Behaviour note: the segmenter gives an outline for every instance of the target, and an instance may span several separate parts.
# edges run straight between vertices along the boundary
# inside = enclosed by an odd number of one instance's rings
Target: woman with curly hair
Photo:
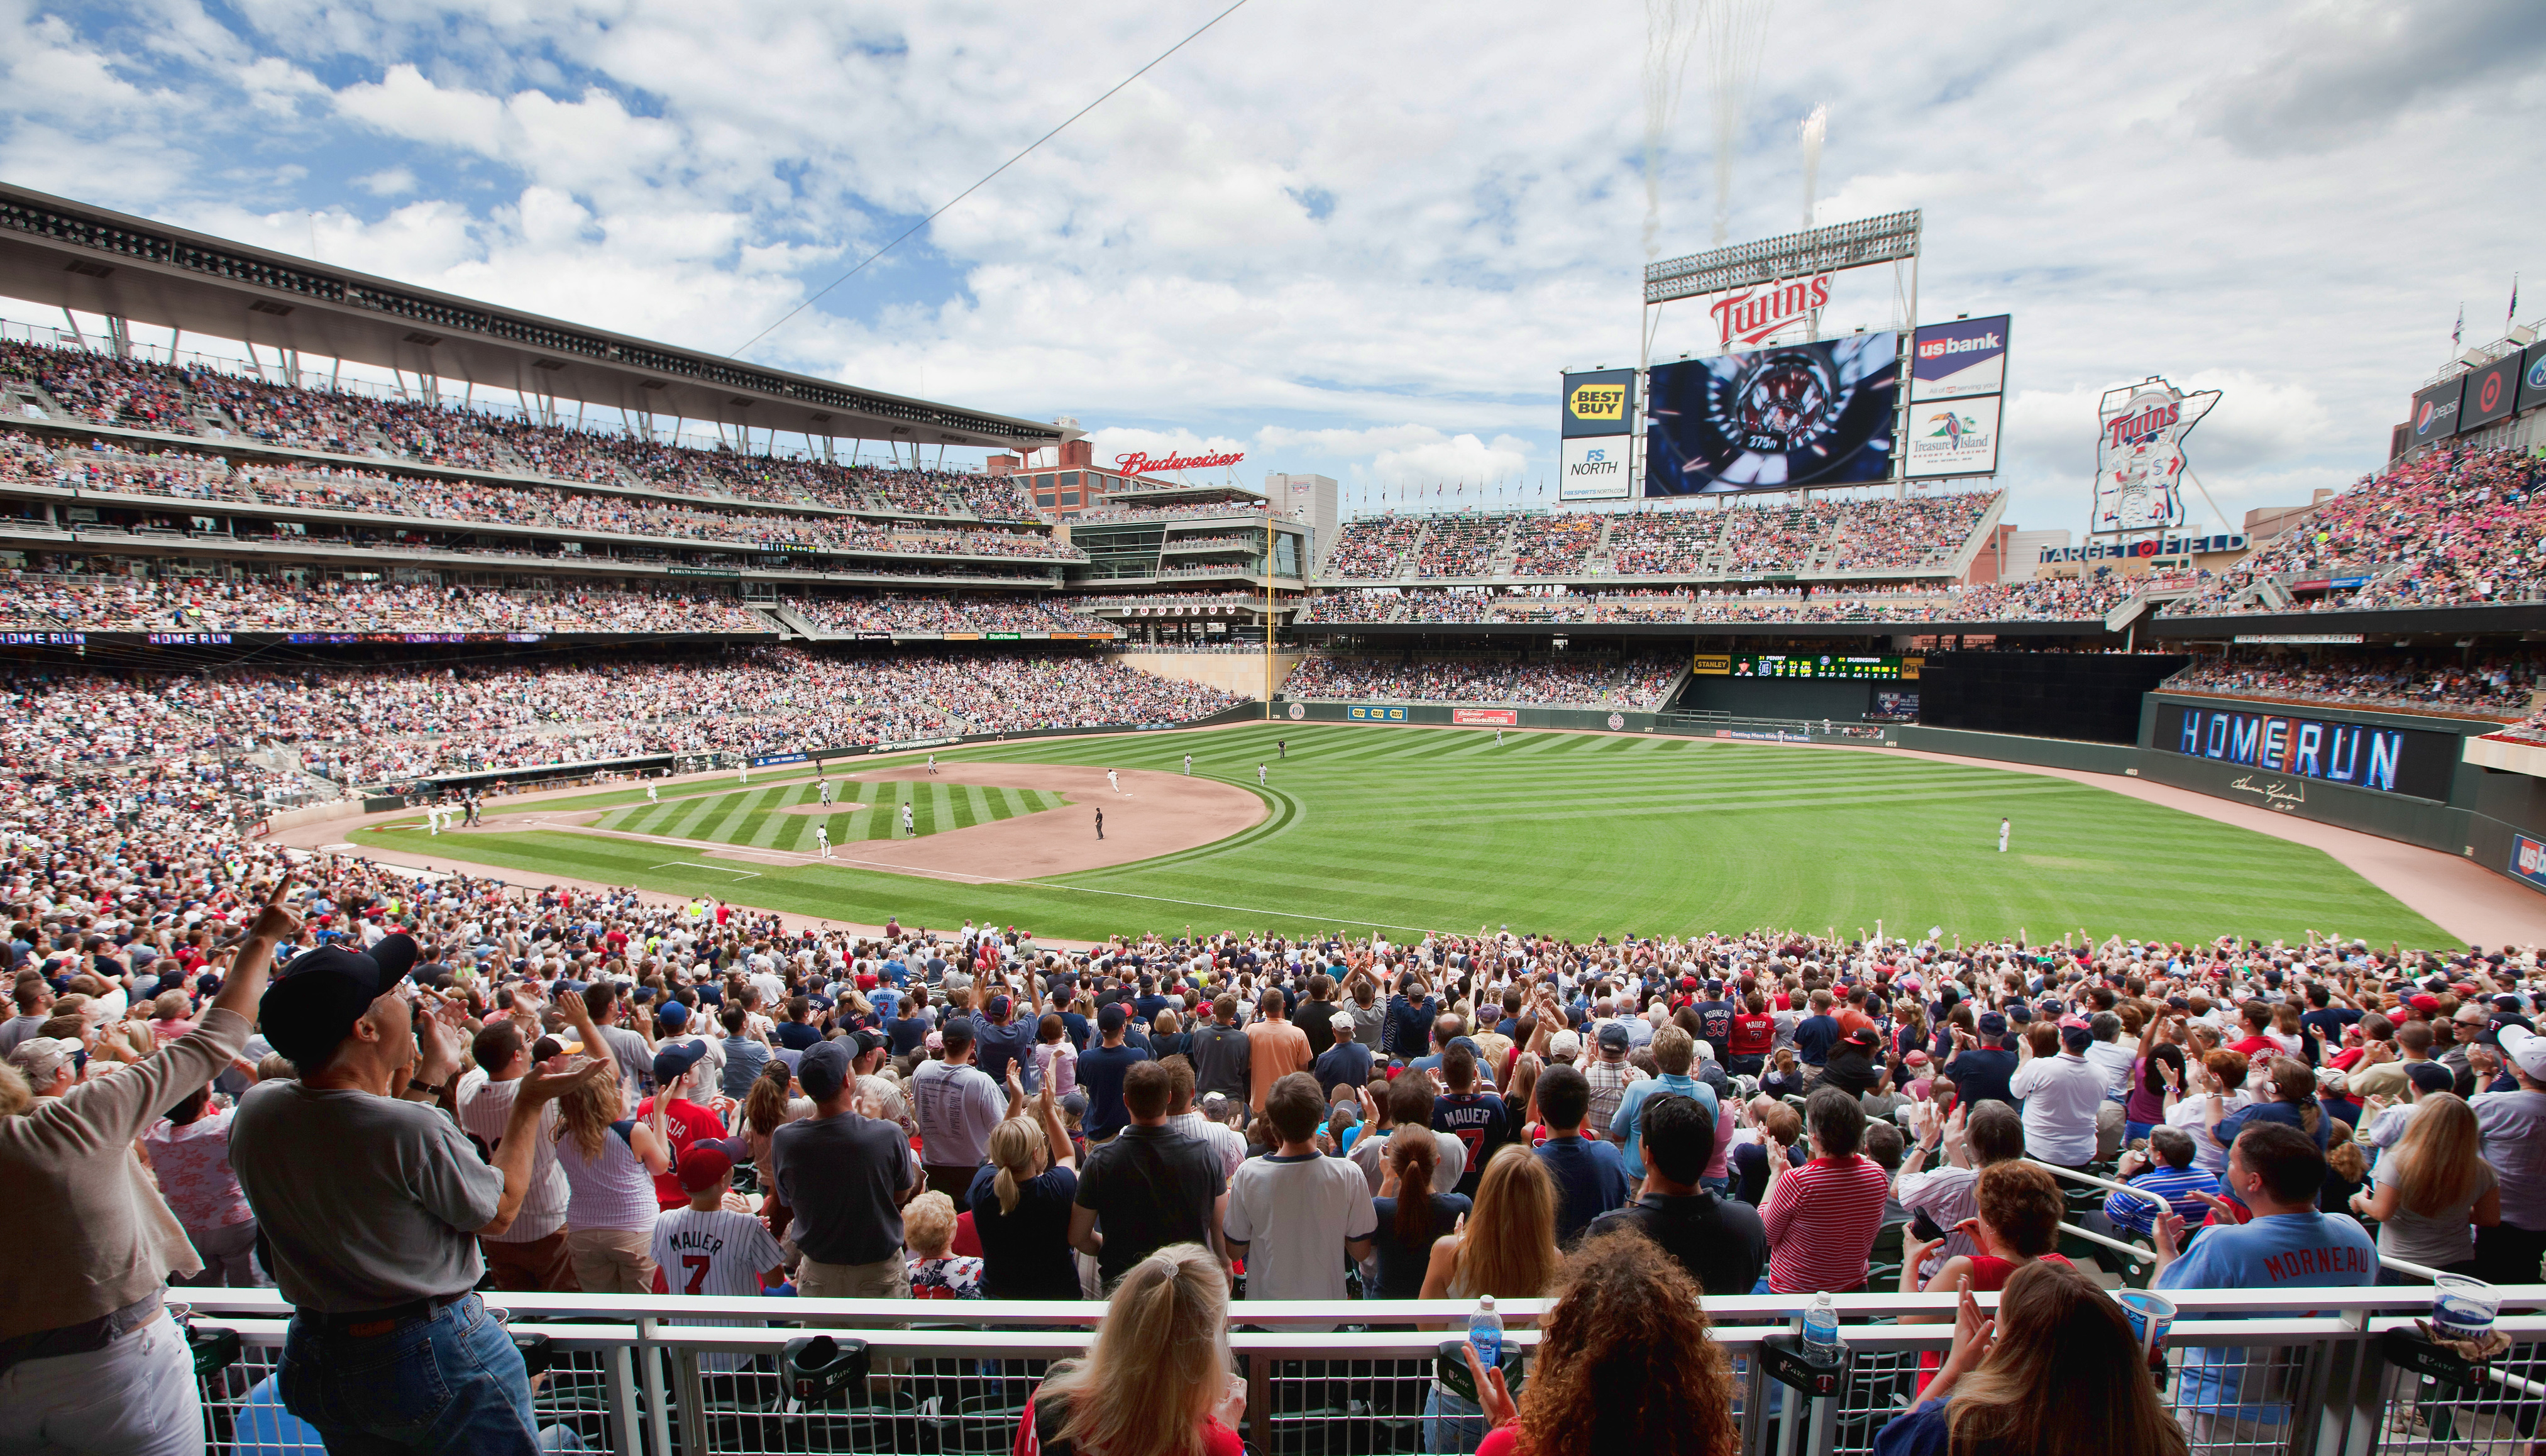
[[[1636,1456],[1726,1456],[1740,1449],[1728,1354],[1711,1338],[1699,1289],[1680,1263],[1640,1233],[1625,1231],[1588,1239],[1561,1267],[1540,1325],[1540,1339],[1525,1395],[1516,1406],[1499,1369],[1482,1370],[1472,1345],[1467,1352],[1492,1428],[1478,1448],[1477,1456],[1546,1456],[1584,1451],[1632,1453]]]

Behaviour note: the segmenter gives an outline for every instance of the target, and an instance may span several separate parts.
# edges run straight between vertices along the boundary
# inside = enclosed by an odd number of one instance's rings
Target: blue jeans
[[[1482,1408],[1443,1388],[1436,1381],[1427,1398],[1423,1425],[1424,1451],[1432,1456],[1468,1456],[1476,1451],[1486,1430]]]
[[[505,1329],[473,1294],[437,1311],[429,1318],[406,1322],[387,1332],[366,1338],[329,1332],[297,1316],[290,1326],[277,1387],[286,1409],[319,1432],[331,1456],[439,1452],[490,1453],[494,1456],[537,1456],[541,1449],[526,1366]]]
[[[2125,1142],[2137,1141],[2149,1137],[2160,1124],[2133,1122],[2126,1121],[2125,1132]]]

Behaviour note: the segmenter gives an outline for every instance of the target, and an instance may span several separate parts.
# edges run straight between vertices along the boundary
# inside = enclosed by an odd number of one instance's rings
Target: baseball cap
[[[993,995],[988,1001],[986,1009],[989,1016],[995,1020],[1004,1018],[1010,1013],[1011,1005],[1008,995]]]
[[[1559,1058],[1577,1057],[1583,1048],[1579,1034],[1570,1029],[1556,1033],[1550,1038],[1549,1047],[1550,1055]]]
[[[671,1001],[663,1005],[658,1012],[658,1017],[663,1026],[669,1029],[677,1029],[685,1026],[690,1014],[687,1005],[677,1001]]]
[[[1599,1048],[1605,1052],[1625,1052],[1631,1047],[1631,1039],[1623,1024],[1615,1021],[1602,1023],[1598,1030],[1597,1037]]]
[[[1124,1029],[1129,1019],[1129,1011],[1120,1001],[1108,1003],[1098,1010],[1097,1023],[1100,1033],[1110,1035]]]
[[[24,1075],[33,1088],[48,1087],[66,1064],[82,1049],[79,1041],[69,1038],[30,1037],[9,1052],[8,1062]]]
[[[683,1190],[692,1194],[722,1187],[728,1180],[734,1161],[721,1145],[721,1140],[708,1140],[694,1145],[680,1156],[675,1175]]]
[[[878,1033],[868,1030],[861,1029],[850,1032],[845,1040],[852,1041],[855,1047],[855,1056],[862,1057],[887,1045],[887,1039]]]
[[[1850,1034],[1849,1041],[1855,1044],[1870,1048],[1880,1046],[1880,1038],[1872,1028],[1859,1027]]]
[[[401,933],[384,937],[369,954],[334,944],[303,952],[279,971],[260,1001],[257,1019],[270,1045],[298,1066],[314,1067],[328,1060],[376,1000],[396,985],[419,956],[414,939]]]
[[[1991,1036],[2002,1036],[2007,1028],[2006,1016],[1992,1010],[1982,1014],[1978,1019],[1978,1029],[1981,1034]]]
[[[852,1060],[846,1048],[837,1042],[826,1041],[805,1051],[797,1067],[797,1077],[806,1094],[818,1102],[830,1099],[849,1083],[852,1073]]]
[[[693,1040],[662,1045],[656,1052],[653,1063],[653,1076],[658,1085],[667,1085],[685,1074],[707,1055],[704,1043]]]
[[[2546,1079],[2546,1038],[2514,1025],[2506,1025],[2498,1029],[2497,1035],[2504,1052],[2518,1069],[2532,1078]]]
[[[2092,1036],[2088,1029],[2079,1025],[2064,1025],[2061,1029],[2061,1037],[2064,1048],[2069,1052],[2082,1054],[2092,1042]]]
[[[2438,998],[2426,992],[2415,994],[2407,998],[2407,1004],[2414,1010],[2427,1014],[2438,1009]]]
[[[2433,1062],[2408,1063],[2405,1068],[2406,1076],[2415,1088],[2425,1093],[2451,1090],[2454,1085],[2454,1076],[2445,1067]]]

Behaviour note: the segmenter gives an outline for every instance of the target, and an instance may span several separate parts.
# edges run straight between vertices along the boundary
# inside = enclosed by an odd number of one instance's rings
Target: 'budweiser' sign
[[[1787,280],[1723,298],[1709,308],[1719,325],[1722,344],[1729,347],[1737,341],[1754,345],[1779,329],[1800,320],[1828,303],[1830,275],[1822,274],[1810,278]]]
[[[1163,457],[1154,457],[1138,452],[1119,455],[1116,461],[1118,471],[1125,474],[1138,474],[1233,466],[1243,460],[1243,452],[1188,456],[1173,454]]]

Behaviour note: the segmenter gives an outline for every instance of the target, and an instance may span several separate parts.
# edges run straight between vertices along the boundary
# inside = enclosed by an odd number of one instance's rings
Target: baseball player
[[[1287,760],[1287,739],[1283,740],[1277,740],[1277,753],[1280,758]]]
[[[1259,786],[1267,784],[1267,765],[1259,761]]]
[[[820,780],[818,792],[820,806],[827,808],[833,803],[833,785],[825,778]]]
[[[749,765],[746,760],[739,766],[738,777],[739,783],[747,786]]]
[[[653,783],[647,783],[646,788],[647,799],[649,804],[659,803],[659,798],[657,788]]]
[[[1998,831],[1998,852],[2003,853],[2007,851],[2010,835],[2010,821],[2003,816]]]
[[[927,773],[934,775],[938,773],[939,769],[933,751],[926,756]]]
[[[1193,762],[1193,755],[1188,751],[1184,756],[1183,763],[1183,769],[1185,776],[1190,776]]]
[[[905,801],[901,806],[901,826],[905,836],[911,836],[915,834],[913,805]]]
[[[1111,791],[1119,795],[1121,793],[1117,771],[1109,768],[1106,773]]]
[[[1503,732],[1501,728],[1497,727],[1496,731],[1495,742],[1498,747],[1503,745]]]
[[[653,1227],[649,1251],[674,1296],[758,1297],[765,1281],[782,1278],[785,1255],[756,1215],[724,1208],[725,1189],[733,1165],[729,1152],[714,1142],[695,1145],[680,1159],[676,1177],[688,1198],[685,1206],[660,1212]],[[746,1353],[708,1353],[700,1355],[701,1369],[723,1374],[746,1367],[753,1356]],[[760,1322],[736,1319],[685,1323],[751,1326]]]
[[[1096,839],[1104,840],[1104,818],[1101,807],[1095,811],[1094,820]]]
[[[832,857],[831,841],[825,824],[817,823],[814,830],[820,857],[827,859]]]

